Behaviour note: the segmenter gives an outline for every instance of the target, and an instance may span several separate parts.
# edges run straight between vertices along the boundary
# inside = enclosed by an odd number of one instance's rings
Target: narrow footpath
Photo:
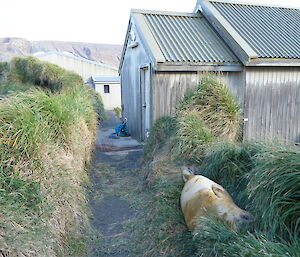
[[[89,201],[92,214],[91,223],[93,229],[97,235],[93,239],[89,257],[104,256],[120,257],[133,256],[140,256],[135,250],[132,244],[131,235],[130,223],[137,219],[142,210],[140,203],[139,197],[143,197],[142,191],[142,179],[139,174],[140,168],[140,163],[143,153],[143,146],[138,142],[130,137],[117,138],[113,137],[114,127],[119,121],[111,115],[110,119],[103,123],[97,134],[96,144],[90,172],[90,177],[92,188]]]

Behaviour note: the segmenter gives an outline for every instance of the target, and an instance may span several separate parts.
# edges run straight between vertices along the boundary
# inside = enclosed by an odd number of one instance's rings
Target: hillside
[[[122,45],[99,44],[93,43],[70,42],[58,41],[29,41],[25,39],[21,38],[0,38],[0,61],[9,61],[12,57],[19,56],[24,56],[38,52],[45,51],[51,51],[70,52],[76,56],[82,57],[87,59],[104,63],[113,66],[117,67],[119,64],[119,59],[121,55]]]

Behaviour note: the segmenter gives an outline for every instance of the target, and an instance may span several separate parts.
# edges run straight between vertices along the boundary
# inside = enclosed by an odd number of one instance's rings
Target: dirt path
[[[93,229],[97,232],[98,236],[94,238],[91,251],[89,257],[104,256],[121,257],[130,256],[140,256],[135,250],[131,242],[131,233],[129,223],[134,221],[142,211],[142,207],[139,202],[139,197],[142,197],[142,179],[139,174],[140,168],[140,162],[143,152],[143,146],[136,141],[130,138],[125,138],[115,139],[111,138],[112,129],[110,123],[98,132],[98,136],[90,173],[90,178],[92,185],[92,191],[90,195],[90,205],[92,213],[92,218],[91,222]]]

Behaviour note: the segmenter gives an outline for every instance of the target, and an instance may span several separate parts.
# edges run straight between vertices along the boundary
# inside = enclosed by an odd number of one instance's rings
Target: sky
[[[183,12],[192,12],[196,4],[196,0],[0,0],[0,38],[7,37],[18,37],[25,38],[31,41],[42,40],[53,40],[83,42],[111,44],[123,44],[126,32],[130,14],[130,9],[142,9]],[[263,3],[275,5],[292,6],[300,8],[300,0],[243,0],[240,2],[250,2]]]

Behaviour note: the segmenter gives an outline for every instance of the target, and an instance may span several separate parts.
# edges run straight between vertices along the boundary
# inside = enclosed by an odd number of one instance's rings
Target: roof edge
[[[245,65],[249,62],[249,58],[250,59],[258,58],[258,55],[251,47],[230,24],[220,13],[216,8],[212,5],[210,0],[198,0],[197,4],[198,6],[198,10],[201,9],[202,13],[209,22],[233,52],[241,61]]]
[[[199,17],[199,14],[195,13],[196,12],[190,13],[182,12],[164,11],[155,10],[141,9],[131,9],[131,13],[134,14],[132,13],[148,14],[163,15],[180,16],[195,17]]]
[[[300,65],[300,59],[296,59],[278,58],[258,58],[256,59],[250,60],[248,64],[245,66],[282,66],[295,67],[299,67]]]
[[[125,36],[125,41],[124,39],[123,47],[120,59],[118,70],[119,75],[121,74],[121,70],[122,68],[125,55],[127,44],[128,39],[129,35],[129,32],[132,24],[131,23],[131,16],[130,16],[128,24],[127,29]]]
[[[132,27],[133,26],[135,26],[136,30],[136,32],[139,36],[146,53],[148,56],[153,65],[153,67],[156,67],[157,63],[160,62],[165,62],[165,59],[160,50],[148,26],[144,20],[142,16],[142,13],[138,10],[132,9],[130,14],[129,23],[128,25],[122,52],[118,71],[120,75],[121,73],[127,47],[127,45],[129,38],[129,34]],[[152,48],[148,42],[148,41],[152,42]]]
[[[229,64],[223,63],[225,64],[211,63],[206,63],[202,62],[204,63],[190,64],[191,65],[184,63],[166,63],[158,64],[156,71],[225,71],[243,71],[245,67],[239,64]]]
[[[298,10],[300,9],[300,5],[299,7],[292,6],[288,6],[276,4],[270,4],[255,2],[247,2],[232,0],[209,0],[209,2],[224,3],[232,4],[247,5],[258,6],[265,7],[278,8],[293,9]]]
[[[46,56],[51,55],[57,54],[58,55],[68,57],[73,59],[82,61],[100,66],[107,68],[112,69],[116,71],[119,69],[116,67],[110,66],[110,65],[95,61],[90,60],[85,58],[73,55],[70,55],[62,52],[56,51],[46,51],[48,52],[39,53],[35,55],[33,53],[33,56],[37,58]]]
[[[95,82],[101,82],[106,83],[104,82],[115,83],[120,83],[120,76],[116,76],[110,75],[112,76],[98,75],[95,75],[91,76],[92,81]]]
[[[143,41],[143,46],[147,49],[145,49],[148,54],[150,59],[154,65],[154,67],[155,67],[157,63],[161,63],[166,61],[165,56],[163,55],[161,50],[155,39],[151,30],[146,21],[142,15],[142,13],[133,13],[132,17],[133,17],[138,34],[139,33],[141,41]]]

